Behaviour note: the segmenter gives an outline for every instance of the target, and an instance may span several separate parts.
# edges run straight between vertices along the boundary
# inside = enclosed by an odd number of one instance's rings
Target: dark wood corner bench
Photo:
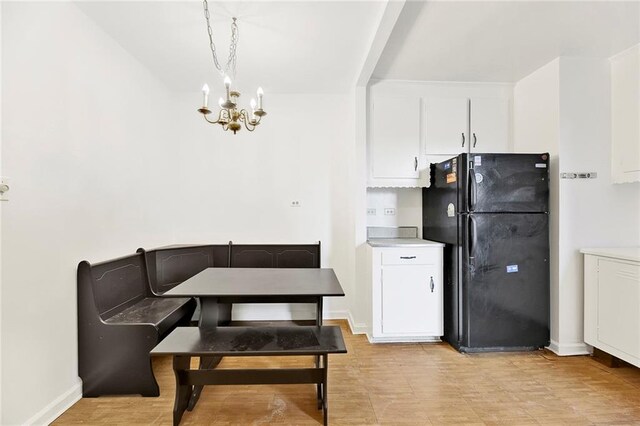
[[[328,424],[327,382],[328,372],[328,353],[347,353],[340,328],[336,326],[291,326],[287,327],[218,327],[207,329],[192,327],[178,327],[151,351],[151,355],[172,355],[174,372],[176,377],[176,391],[173,414],[173,424],[178,426],[185,410],[189,407],[194,387],[206,385],[288,384],[297,384],[308,383],[317,385],[318,408],[323,408],[324,426]],[[265,356],[291,356],[307,355],[320,356],[323,363],[312,368],[251,369],[194,369],[190,369],[190,357]]]
[[[140,253],[94,264],[84,261],[79,264],[77,285],[78,297],[78,337],[79,375],[83,381],[83,397],[119,394],[140,394],[144,396],[159,396],[159,388],[152,371],[150,350],[178,325],[188,325],[197,303],[191,298],[161,298],[154,295],[150,289],[144,255]]]

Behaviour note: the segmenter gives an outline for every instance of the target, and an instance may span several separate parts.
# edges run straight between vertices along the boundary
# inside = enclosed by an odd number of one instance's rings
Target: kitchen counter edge
[[[367,240],[368,245],[375,248],[380,247],[385,247],[390,248],[394,247],[405,248],[416,248],[439,247],[444,247],[443,243],[436,242],[428,240],[408,238],[404,239],[381,239],[375,239]]]

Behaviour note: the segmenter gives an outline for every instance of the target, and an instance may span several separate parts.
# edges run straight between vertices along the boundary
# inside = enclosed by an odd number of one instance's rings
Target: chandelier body
[[[236,134],[243,126],[239,123],[243,123],[245,128],[249,131],[254,131],[256,127],[260,122],[262,117],[267,114],[262,108],[254,109],[250,113],[245,109],[238,109],[237,104],[237,99],[241,94],[236,91],[230,91],[230,100],[222,103],[221,107],[218,113],[217,119],[213,120],[207,117],[213,112],[205,105],[197,110],[204,116],[206,121],[212,124],[220,124],[225,131],[229,130]]]
[[[213,112],[208,108],[209,87],[205,84],[202,90],[204,99],[202,108],[197,109],[208,123],[221,125],[222,129],[226,131],[229,130],[235,134],[242,129],[242,124],[249,131],[253,131],[260,124],[261,118],[267,114],[262,107],[263,99],[263,93],[262,88],[258,88],[257,92],[258,102],[256,103],[255,99],[251,99],[251,113],[246,109],[238,108],[238,99],[241,93],[231,89],[231,80],[227,73],[231,70],[235,77],[238,36],[238,29],[235,16],[233,19],[231,42],[226,70],[223,70],[219,63],[213,41],[207,0],[203,0],[203,5],[209,39],[209,43],[212,54],[213,61],[216,68],[224,77],[224,83],[226,95],[226,99],[220,98],[219,103],[220,109],[215,120],[208,117]]]

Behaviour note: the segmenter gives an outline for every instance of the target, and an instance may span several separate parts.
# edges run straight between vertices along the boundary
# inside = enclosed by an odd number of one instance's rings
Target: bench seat
[[[160,335],[163,335],[190,311],[189,298],[169,298],[147,297],[133,305],[105,320],[106,324],[150,324],[156,327]]]
[[[178,425],[186,409],[192,410],[200,393],[193,391],[198,387],[209,385],[284,384],[304,383],[317,385],[317,394],[318,408],[323,408],[324,426],[328,423],[327,383],[328,371],[328,354],[347,352],[340,328],[336,326],[292,326],[288,327],[220,327],[210,328],[178,327],[151,351],[151,356],[166,355],[173,355],[173,367],[177,383],[173,414],[173,424]],[[190,369],[191,357],[198,356],[202,359],[233,356],[299,356],[302,355],[321,356],[322,363],[313,368],[251,369],[214,369],[206,368]]]
[[[160,391],[151,366],[150,350],[176,327],[188,325],[195,309],[196,301],[190,298],[159,298],[152,294],[148,280],[144,254],[137,254],[92,264],[86,261],[80,262],[78,269],[78,372],[83,384],[83,397],[92,397],[121,394],[140,394],[144,396],[158,396]]]

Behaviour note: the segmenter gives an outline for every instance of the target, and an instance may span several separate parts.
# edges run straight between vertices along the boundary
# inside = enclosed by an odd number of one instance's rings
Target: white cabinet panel
[[[423,265],[403,265],[399,266],[384,266],[382,273],[382,334],[403,334],[442,335],[439,329],[440,321],[437,320],[442,317],[442,302],[441,285],[436,285],[439,275],[435,267]]]
[[[430,98],[425,98],[425,132],[426,136],[425,147],[426,154],[431,155],[455,155],[467,151],[469,140],[469,127],[468,114],[469,102],[468,98]]]
[[[471,127],[470,148],[471,152],[483,152],[500,153],[509,152],[509,131],[510,115],[509,100],[502,98],[472,98],[470,112]]]
[[[608,259],[598,259],[598,340],[635,357],[640,357],[640,265],[634,265]]]
[[[634,365],[640,367],[640,247],[635,248],[608,248],[582,249],[581,252],[585,254],[584,269],[584,338],[586,343]]]
[[[420,128],[421,102],[420,98],[405,98],[377,97],[373,103],[372,126],[372,146],[370,151],[372,158],[372,177],[377,178],[419,178]]]
[[[614,182],[618,183],[640,181],[640,47],[637,46],[611,59],[611,109],[612,131],[612,173]]]

